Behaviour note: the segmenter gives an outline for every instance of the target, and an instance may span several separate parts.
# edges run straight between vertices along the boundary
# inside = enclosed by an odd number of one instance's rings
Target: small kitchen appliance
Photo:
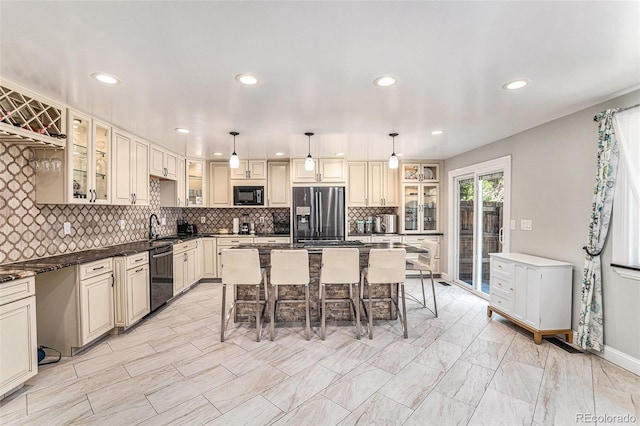
[[[397,215],[389,214],[381,214],[376,216],[375,217],[374,228],[373,232],[379,234],[384,234],[397,233]]]

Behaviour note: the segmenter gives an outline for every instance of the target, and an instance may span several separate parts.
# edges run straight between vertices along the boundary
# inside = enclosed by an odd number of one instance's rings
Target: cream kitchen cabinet
[[[399,202],[398,191],[398,170],[389,168],[388,162],[369,162],[367,176],[367,192],[368,206],[397,206]]]
[[[420,249],[423,239],[431,240],[438,243],[437,250],[434,256],[435,263],[434,270],[432,271],[434,275],[441,273],[440,259],[441,245],[442,237],[435,235],[405,235],[402,239],[403,243]],[[418,253],[407,253],[407,259],[417,259],[419,255]],[[407,270],[406,275],[410,276],[413,275],[420,275],[420,271],[411,270]]]
[[[439,232],[440,198],[440,187],[438,183],[429,184],[423,183],[417,183],[415,184],[402,184],[402,199],[400,217],[400,227],[402,233],[420,233]]]
[[[0,287],[0,346],[0,399],[11,391],[19,387],[26,381],[38,373],[36,315],[35,281],[33,277],[3,283]]]
[[[113,153],[112,164],[112,174],[113,178],[111,196],[111,204],[122,205],[149,205],[149,144],[142,140],[135,138],[131,135],[118,129],[112,128],[112,149]]]
[[[189,241],[173,245],[173,257],[174,289],[173,294],[175,296],[189,288],[199,280],[201,274],[200,270],[199,253],[198,249],[199,245],[199,239]]]
[[[374,243],[401,243],[403,237],[400,235],[372,235],[371,238],[371,242]]]
[[[572,342],[571,317],[572,291],[572,264],[554,260],[518,253],[491,253],[490,258],[490,304],[486,310],[489,317],[494,311],[518,325],[534,333],[535,344],[540,344],[543,335],[564,334],[568,342]]]
[[[211,162],[209,165],[210,187],[210,198],[209,207],[227,207],[232,206],[232,198],[230,180],[230,169],[228,166],[228,162]]]
[[[145,252],[123,257],[114,258],[115,292],[115,325],[119,327],[129,327],[150,313],[149,258],[149,252]]]
[[[57,173],[42,168],[36,172],[36,202],[44,204],[109,204],[111,200],[111,163],[112,159],[111,144],[111,127],[88,116],[69,110],[67,115],[68,119],[68,129],[72,129],[67,141],[67,149],[58,151],[35,149],[36,158],[50,158],[61,163],[61,171]]]
[[[176,164],[176,180],[161,179],[159,183],[160,187],[160,207],[187,207],[186,192],[186,181],[185,158],[181,157],[177,157]]]
[[[344,160],[340,159],[322,159],[314,160],[314,170],[308,171],[304,168],[305,159],[291,159],[292,177],[292,183],[296,184],[299,183],[342,183],[346,182],[346,165]]]
[[[415,162],[407,163],[403,162],[400,168],[402,175],[402,182],[439,182],[439,176],[440,162]]]
[[[267,185],[267,207],[291,207],[291,190],[289,180],[290,179],[289,166],[289,162],[268,162]]]
[[[216,269],[217,261],[216,238],[210,237],[206,237],[201,239],[201,276],[204,278],[215,278],[217,275]]]
[[[206,184],[206,180],[205,163],[202,161],[188,159],[186,160],[187,180],[187,207],[206,207],[206,196],[205,192]]]
[[[290,242],[290,237],[281,236],[277,237],[271,236],[273,237],[254,237],[253,239],[253,243],[258,244],[289,244]]]
[[[347,162],[347,169],[348,180],[347,189],[347,207],[364,207],[368,205],[367,176],[367,162]]]
[[[176,180],[178,171],[177,167],[178,155],[152,144],[150,155],[150,163],[149,172],[151,176],[172,180]]]
[[[39,344],[55,348],[67,356],[71,356],[80,348],[84,347],[112,330],[115,326],[114,313],[114,286],[113,263],[111,258],[101,260],[36,275],[38,338]]]
[[[267,160],[241,160],[238,168],[234,169],[230,169],[230,178],[234,180],[241,179],[243,180],[248,179],[267,179]]]

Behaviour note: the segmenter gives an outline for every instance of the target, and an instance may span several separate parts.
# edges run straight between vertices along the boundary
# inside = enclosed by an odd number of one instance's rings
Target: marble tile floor
[[[580,423],[578,414],[640,416],[640,378],[594,355],[569,353],[547,342],[535,346],[531,334],[494,315],[492,320],[486,317],[487,302],[455,286],[437,286],[440,317],[436,318],[416,304],[408,302],[409,339],[403,339],[399,321],[376,321],[374,339],[356,340],[351,324],[329,324],[326,341],[322,341],[316,324],[311,341],[305,341],[302,324],[277,325],[275,342],[266,339],[255,343],[255,329],[248,325],[231,325],[227,342],[219,343],[221,299],[220,283],[202,283],[125,333],[106,337],[84,352],[55,364],[41,367],[39,374],[13,395],[0,402],[0,424],[64,425],[69,424],[128,425],[203,424],[236,425],[454,425],[559,425]],[[419,280],[408,280],[407,289],[416,295],[419,291]]]

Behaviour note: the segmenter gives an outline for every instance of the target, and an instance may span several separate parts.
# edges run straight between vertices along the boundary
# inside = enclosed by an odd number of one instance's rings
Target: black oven
[[[264,206],[264,186],[234,186],[233,191],[234,205],[241,206]]]

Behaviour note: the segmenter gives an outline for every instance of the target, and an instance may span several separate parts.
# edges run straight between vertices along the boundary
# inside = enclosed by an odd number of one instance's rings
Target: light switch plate
[[[201,223],[204,224],[206,219],[204,218],[206,217],[201,217],[200,220]]]
[[[64,222],[63,226],[64,234],[65,235],[69,235],[71,231],[71,226],[70,222]]]
[[[532,231],[532,220],[528,220],[522,219],[521,222],[520,229],[526,231]]]
[[[516,220],[514,219],[513,218],[510,222],[510,228],[511,230],[515,230],[516,228]]]
[[[161,220],[161,224],[162,226],[166,225],[166,217],[162,217]]]
[[[125,230],[125,224],[126,226],[125,220],[122,219],[118,221],[118,222],[120,229],[121,230]]]

